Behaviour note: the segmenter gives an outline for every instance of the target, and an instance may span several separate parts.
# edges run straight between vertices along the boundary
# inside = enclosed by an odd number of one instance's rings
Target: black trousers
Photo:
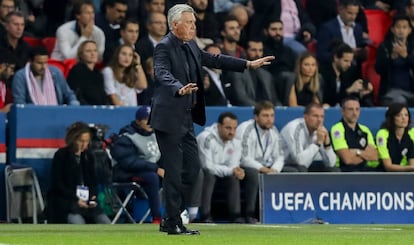
[[[163,184],[165,199],[165,211],[166,225],[171,225],[171,226],[182,223],[180,216],[182,210],[191,203],[191,191],[193,186],[197,179],[200,168],[200,163],[197,144],[193,127],[192,126],[185,130],[177,130],[177,132],[166,132],[155,130],[156,136],[161,154],[162,165],[165,170]]]

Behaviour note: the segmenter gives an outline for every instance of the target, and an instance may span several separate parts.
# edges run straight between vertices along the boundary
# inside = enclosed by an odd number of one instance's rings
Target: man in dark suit
[[[247,68],[254,69],[269,63],[275,57],[266,57],[252,61],[221,55],[214,55],[200,50],[193,39],[196,33],[194,10],[186,4],[177,4],[170,9],[168,13],[169,27],[171,32],[157,45],[154,51],[154,69],[156,81],[159,85],[155,92],[150,119],[150,124],[154,128],[161,153],[161,161],[165,169],[164,188],[166,203],[165,221],[160,226],[159,230],[178,235],[184,234],[191,235],[199,234],[198,231],[190,230],[183,226],[180,216],[181,211],[189,202],[192,186],[198,175],[200,167],[200,163],[193,125],[193,122],[203,126],[206,120],[204,96],[204,91],[201,74],[202,65],[213,68],[230,69],[237,71],[242,71]]]

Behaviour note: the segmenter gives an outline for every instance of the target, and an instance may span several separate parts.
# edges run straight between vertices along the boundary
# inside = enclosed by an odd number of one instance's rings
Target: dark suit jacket
[[[253,106],[256,102],[256,90],[253,78],[252,78],[249,70],[245,70],[243,73],[227,72],[224,74],[225,80],[231,83],[231,91],[230,101],[232,105],[239,106]],[[277,98],[275,89],[273,83],[273,78],[271,74],[266,70],[262,68],[256,69],[257,79],[261,84],[264,89],[262,92],[264,97],[266,97],[276,105],[280,105],[281,103]]]
[[[335,18],[323,24],[319,29],[317,38],[318,42],[317,47],[317,57],[319,62],[327,64],[331,63],[332,57],[331,53],[332,51],[332,43],[337,42],[343,40],[338,19],[335,16]],[[357,23],[355,23],[354,32],[356,43],[356,47],[364,47],[365,43],[363,37],[363,31],[361,26]]]
[[[149,57],[153,57],[154,47],[152,43],[149,39],[148,35],[147,35],[141,39],[137,42],[136,49],[139,54],[141,57],[141,62],[143,63],[147,62],[146,61]]]
[[[229,69],[236,71],[243,71],[246,67],[246,62],[245,60],[223,55],[214,55],[201,50],[193,40],[188,43],[190,47],[193,57],[196,62],[198,90],[196,94],[197,99],[195,105],[192,104],[192,100],[188,98],[193,95],[178,96],[178,91],[183,85],[187,84],[187,74],[182,62],[186,60],[184,51],[182,49],[182,42],[170,32],[156,47],[154,51],[154,69],[156,84],[156,89],[152,104],[152,109],[150,117],[150,124],[154,129],[166,132],[172,132],[177,131],[183,125],[185,118],[186,110],[192,108],[192,118],[194,122],[200,125],[204,125],[206,120],[205,110],[204,92],[201,73],[202,65],[210,68]]]
[[[217,86],[208,72],[204,70],[204,74],[209,78],[210,84],[209,88],[205,90],[205,98],[206,106],[227,106],[227,93],[228,95],[226,84],[224,84],[220,77],[220,79],[224,94],[225,95],[222,94]],[[229,82],[228,85],[232,85]]]

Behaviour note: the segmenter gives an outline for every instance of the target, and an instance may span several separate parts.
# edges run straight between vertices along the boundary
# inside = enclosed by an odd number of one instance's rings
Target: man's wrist
[[[250,69],[251,67],[251,61],[247,60],[246,63],[246,69]]]

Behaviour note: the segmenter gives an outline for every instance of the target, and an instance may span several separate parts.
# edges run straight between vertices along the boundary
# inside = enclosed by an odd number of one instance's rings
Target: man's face
[[[221,138],[223,142],[225,142],[233,139],[234,138],[237,127],[238,122],[237,120],[227,117],[223,120],[222,124],[220,123],[217,124],[219,137]]]
[[[267,33],[269,37],[271,37],[274,41],[281,42],[283,41],[283,24],[280,22],[272,22],[267,29]]]
[[[34,76],[39,76],[43,77],[44,75],[46,65],[47,67],[48,56],[46,55],[36,55],[31,62],[30,67],[31,65],[31,71],[32,71]]]
[[[95,15],[94,13],[94,9],[92,5],[91,5],[86,4],[82,5],[80,14],[76,16],[77,19],[79,23],[85,26],[91,23],[94,23],[94,19]]]
[[[164,13],[165,9],[165,0],[153,0],[146,4],[146,8],[148,12],[151,12]]]
[[[360,104],[358,101],[354,100],[349,100],[344,103],[342,110],[342,116],[345,122],[352,124],[357,123],[360,113]]]
[[[167,21],[166,16],[162,13],[153,13],[152,16],[152,21],[147,26],[148,31],[151,35],[156,37],[160,37],[164,36],[167,32]]]
[[[258,126],[264,130],[272,128],[274,125],[275,116],[274,109],[264,109],[260,111],[259,114],[254,116],[255,121]]]
[[[3,63],[4,64],[0,64],[0,81],[4,81],[9,79],[14,74],[15,64],[11,64]]]
[[[408,6],[406,6],[405,11],[406,15],[411,19],[413,20],[414,18],[414,0],[410,0],[410,5]]]
[[[15,10],[15,5],[14,1],[10,0],[3,0],[2,2],[1,0],[0,11],[0,18],[3,20],[5,20],[5,17],[11,12]]]
[[[411,33],[411,29],[410,24],[408,21],[404,20],[398,20],[391,28],[391,30],[394,35],[397,39],[401,39],[405,40],[409,35]]]
[[[342,57],[340,58],[339,58],[335,56],[334,59],[334,64],[337,69],[338,70],[342,73],[349,69],[352,63],[353,58],[354,54],[352,53],[343,53]]]
[[[133,45],[137,42],[139,34],[139,28],[138,24],[134,23],[128,23],[125,28],[126,29],[121,30],[120,33],[123,40],[126,44]]]
[[[339,15],[344,24],[348,26],[352,24],[355,20],[359,11],[359,6],[357,5],[349,5],[347,6],[340,6],[339,9]]]
[[[224,29],[221,33],[224,39],[231,43],[236,42],[238,42],[240,38],[240,26],[238,22],[239,21],[232,20],[231,21],[227,21],[224,25]]]
[[[263,57],[263,43],[261,42],[249,41],[248,44],[247,55],[249,60],[255,60]]]
[[[11,16],[9,21],[6,25],[6,29],[8,34],[11,38],[18,39],[22,37],[23,35],[25,25],[24,18],[22,17],[15,16]]]
[[[304,117],[305,123],[309,131],[314,131],[323,125],[324,117],[324,111],[322,108],[318,108],[314,107],[308,112],[310,113],[305,114]]]
[[[178,22],[174,22],[173,25],[173,31],[177,38],[183,41],[187,42],[191,40],[195,37],[196,31],[196,26],[195,24],[196,20],[194,14],[190,12],[183,12],[181,18],[182,19]]]
[[[111,24],[119,24],[125,17],[127,9],[127,5],[119,3],[115,3],[113,7],[109,6],[107,6],[106,11],[106,16],[108,20]]]
[[[200,13],[205,12],[206,8],[207,10],[208,4],[208,0],[190,0],[189,2],[191,6],[192,6],[195,11],[195,12]]]

